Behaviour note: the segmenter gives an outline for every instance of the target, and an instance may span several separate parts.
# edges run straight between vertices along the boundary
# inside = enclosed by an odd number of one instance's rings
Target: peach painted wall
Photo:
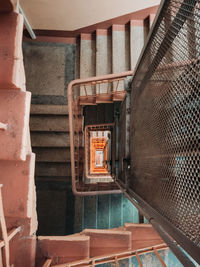
[[[146,8],[160,4],[160,0],[20,0],[21,5],[32,26],[33,29],[61,30],[74,30],[94,24],[120,16],[140,10]]]

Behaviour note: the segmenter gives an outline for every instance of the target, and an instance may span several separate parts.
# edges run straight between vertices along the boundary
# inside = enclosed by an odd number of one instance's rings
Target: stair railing
[[[119,87],[119,83],[125,82],[126,78],[133,75],[133,71],[121,72],[123,73],[105,75],[97,77],[93,77],[84,79],[80,79],[74,80],[69,83],[67,91],[68,97],[69,122],[70,134],[70,143],[71,165],[72,186],[72,190],[75,195],[82,196],[109,194],[121,193],[121,191],[115,183],[116,182],[105,183],[89,184],[85,184],[83,180],[84,168],[84,164],[80,161],[84,160],[84,155],[83,150],[84,146],[83,141],[84,131],[82,123],[82,105],[94,105],[98,103],[109,103],[115,101],[123,100],[125,96],[125,89],[120,91]],[[105,93],[101,93],[100,89],[102,84],[107,84],[108,89]]]
[[[127,259],[132,259],[130,258],[136,257],[138,263],[140,267],[144,266],[141,261],[139,255],[143,255],[149,253],[154,253],[156,256],[161,265],[159,266],[167,267],[167,266],[163,260],[158,252],[158,251],[162,251],[168,249],[168,246],[164,243],[162,244],[161,244],[150,247],[134,250],[123,251],[118,253],[111,254],[94,257],[93,257],[89,259],[82,260],[66,263],[54,265],[51,266],[54,267],[78,267],[82,266],[89,267],[97,266],[101,264],[112,263],[116,264],[116,266],[120,266],[120,261]]]
[[[162,0],[159,9],[144,47],[137,63],[132,81],[130,121],[131,136],[129,145],[131,162],[128,187],[120,177],[116,182],[126,196],[152,224],[172,250],[177,257],[184,266],[196,266],[186,254],[183,249],[195,260],[200,264],[200,236],[199,227],[200,223],[199,208],[199,188],[200,184],[199,177],[199,162],[200,158],[199,145],[199,131],[200,119],[199,112],[200,108],[199,95],[200,82],[199,78],[200,58],[200,0]],[[174,245],[174,239],[182,248]]]

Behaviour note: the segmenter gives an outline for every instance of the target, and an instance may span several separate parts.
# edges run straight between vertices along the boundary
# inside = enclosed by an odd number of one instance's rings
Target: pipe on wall
[[[24,19],[24,23],[26,28],[30,35],[30,36],[32,39],[36,39],[36,36],[33,30],[32,29],[32,28],[24,12],[23,11],[23,10],[18,2],[18,6],[19,12],[23,17]]]

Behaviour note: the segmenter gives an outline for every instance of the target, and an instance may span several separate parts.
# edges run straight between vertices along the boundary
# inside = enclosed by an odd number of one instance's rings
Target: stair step
[[[97,29],[96,32],[96,76],[99,76],[112,73],[112,38],[111,33],[109,30],[103,29]],[[106,84],[102,84],[101,83],[100,92],[98,90],[98,84],[96,87],[96,92],[99,93],[103,93],[107,93],[107,84],[105,83]]]
[[[125,25],[113,25],[112,28],[112,72],[114,73],[118,73],[122,72],[127,71],[130,69],[130,43],[129,28]],[[118,88],[117,86],[117,82],[113,82],[113,92],[116,86],[119,92],[120,91],[124,91],[125,89],[124,81],[120,81],[118,85]]]
[[[70,142],[69,133],[56,133],[36,132],[32,132],[31,135],[31,139],[32,147],[70,147]]]
[[[10,254],[10,266],[30,267],[35,267],[36,247],[36,236],[34,235],[23,237],[19,234],[17,236],[13,238],[11,242],[9,242]]]
[[[41,114],[52,115],[68,115],[68,106],[66,105],[40,105],[32,104],[31,107],[31,114],[37,115]]]
[[[125,227],[126,230],[131,232],[132,236],[132,249],[139,249],[156,245],[164,243],[164,242],[154,229],[151,224],[139,224],[125,223],[124,227]]]
[[[104,230],[89,229],[85,229],[82,233],[85,235],[90,237],[90,257],[94,257],[106,254],[110,254],[122,251],[131,249],[131,232],[125,231]]]
[[[58,148],[54,147],[50,148],[42,147],[35,147],[34,146],[33,151],[37,156],[36,157],[36,162],[69,162],[71,161],[70,154],[70,149],[68,148]]]
[[[92,35],[93,34],[81,34],[80,47],[80,78],[85,78],[95,76],[95,66],[96,58],[95,54],[96,50],[95,44],[95,40]],[[80,93],[81,96],[85,95],[85,91],[83,87],[84,86],[81,86]],[[89,86],[87,91],[88,95],[92,95],[92,91],[90,87]]]
[[[38,236],[37,249],[37,262],[36,266],[41,267],[44,262],[45,262],[46,258],[48,258],[52,259],[52,265],[55,264],[60,264],[79,260],[88,259],[89,257],[89,245],[90,237],[88,236],[79,236],[75,235],[77,236]]]
[[[58,177],[67,176],[71,176],[71,165],[68,163],[50,163],[38,162],[36,166],[35,175],[38,176],[47,176],[45,177],[54,176],[60,176]]]
[[[47,131],[64,132],[69,132],[69,121],[68,116],[55,116],[57,115],[51,116],[39,115],[35,115],[30,117],[30,130],[33,131]],[[80,124],[82,120],[80,117]]]
[[[148,21],[140,20],[131,20],[130,23],[130,51],[131,65],[131,69],[133,69],[135,68],[139,57],[143,47],[148,34]]]

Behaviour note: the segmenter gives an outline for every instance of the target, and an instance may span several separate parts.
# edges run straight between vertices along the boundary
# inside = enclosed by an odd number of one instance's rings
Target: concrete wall
[[[20,2],[23,9],[31,24],[34,29],[64,30],[74,30],[94,24],[107,20],[130,13],[146,8],[160,4],[160,0],[148,0],[150,1],[142,0],[138,1],[130,0],[90,0],[47,0],[28,0],[21,0]]]
[[[66,96],[67,94],[67,86],[69,82],[74,79],[75,57],[75,45],[73,44],[52,43],[46,42],[24,42],[23,45],[24,59],[26,75],[26,82],[28,90],[32,92],[32,103],[39,104],[60,104],[67,105],[67,100]]]
[[[73,233],[74,209],[74,197],[71,190],[71,175],[69,145],[69,129],[67,105],[67,86],[68,82],[74,79],[75,57],[75,44],[40,42],[23,42],[23,50],[27,82],[26,82],[28,90],[32,92],[32,99],[30,125],[32,145],[32,149],[36,154],[36,161],[35,178],[37,193],[37,209],[39,225],[38,230],[38,234],[43,235],[63,235]]]

